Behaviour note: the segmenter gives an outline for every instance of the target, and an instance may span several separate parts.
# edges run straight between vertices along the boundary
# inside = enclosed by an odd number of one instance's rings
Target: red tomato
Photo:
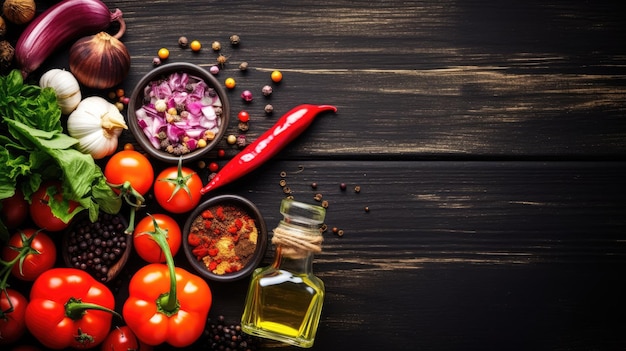
[[[49,181],[41,184],[40,188],[33,194],[29,209],[30,217],[37,226],[48,231],[60,231],[67,228],[69,226],[69,222],[64,222],[53,214],[49,204],[50,199],[47,193],[47,189],[51,187],[56,187],[57,192],[54,196],[55,201],[63,201],[63,197],[61,191],[61,186],[60,182],[54,181]],[[70,200],[68,213],[71,213],[78,205],[78,203]]]
[[[200,191],[203,186],[202,181],[198,174],[189,168],[180,166],[178,167],[168,167],[159,174],[154,184],[154,194],[159,205],[167,211],[173,213],[182,213],[189,212],[197,206],[201,199],[201,195]]]
[[[101,351],[118,351],[139,350],[139,341],[131,330],[128,326],[121,326],[113,329],[106,338],[101,346]]]
[[[151,164],[147,157],[135,150],[122,150],[111,156],[104,169],[104,174],[108,182],[115,185],[120,185],[128,181],[135,190],[142,195],[148,192],[154,180],[154,172]]]
[[[181,245],[182,235],[180,227],[176,221],[170,216],[163,214],[156,214],[144,217],[136,226],[133,237],[133,246],[141,258],[150,263],[160,263],[165,262],[165,255],[161,249],[148,233],[155,231],[154,220],[156,220],[157,226],[162,230],[167,231],[167,241],[169,245],[172,256],[175,256]]]
[[[20,339],[26,330],[25,319],[26,308],[28,303],[26,297],[19,292],[9,288],[5,292],[0,290],[0,345],[10,344]]]
[[[26,281],[33,281],[41,274],[54,266],[56,259],[57,250],[53,240],[44,232],[30,228],[14,233],[2,250],[2,259],[6,262],[14,260],[20,253],[11,247],[20,248],[29,246],[28,242],[30,238],[30,252],[25,255],[21,264],[19,261],[12,267],[12,273],[16,278]]]
[[[1,222],[2,221],[8,229],[14,229],[21,225],[25,220],[28,215],[28,203],[24,197],[23,193],[19,190],[16,190],[13,196],[2,200],[0,206],[1,210],[0,215]]]

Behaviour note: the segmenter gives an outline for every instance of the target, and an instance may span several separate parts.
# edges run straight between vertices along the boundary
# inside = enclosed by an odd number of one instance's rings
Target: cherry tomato
[[[31,199],[31,203],[29,209],[30,217],[37,226],[48,231],[60,231],[67,228],[69,225],[69,220],[67,223],[54,215],[49,205],[50,198],[46,190],[51,187],[56,187],[57,192],[54,196],[55,201],[63,201],[63,196],[61,192],[61,184],[57,181],[49,181],[41,184],[40,188],[34,193]],[[71,213],[78,205],[78,203],[74,201],[69,201],[69,208],[68,213]]]
[[[8,229],[14,229],[20,226],[24,222],[28,215],[28,203],[24,197],[23,193],[19,190],[16,190],[14,196],[1,200],[0,207],[1,210],[0,215],[0,219],[5,225]]]
[[[115,185],[120,185],[128,181],[133,188],[139,193],[143,195],[151,188],[154,177],[154,173],[153,168],[148,158],[139,152],[134,150],[122,150],[111,156],[104,169],[104,174],[108,182]]]
[[[167,231],[167,240],[172,256],[175,256],[181,245],[182,235],[180,227],[176,221],[170,216],[163,214],[155,214],[144,217],[136,226],[133,237],[133,244],[135,250],[142,259],[150,263],[160,263],[165,262],[165,255],[158,245],[148,233],[155,232],[154,219],[161,230]]]
[[[201,199],[200,191],[203,186],[202,181],[198,174],[189,168],[180,166],[176,167],[172,166],[165,169],[158,175],[154,184],[154,192],[155,198],[161,207],[167,211],[173,213],[184,213],[196,208]]]
[[[44,232],[30,228],[12,234],[2,251],[2,257],[3,261],[8,262],[14,260],[20,253],[12,248],[17,248],[28,247],[28,242],[30,238],[30,252],[24,256],[21,265],[19,262],[14,265],[11,272],[16,278],[26,281],[33,281],[41,274],[54,266],[56,259],[57,250],[54,241]]]
[[[139,342],[135,335],[128,326],[121,326],[113,329],[106,338],[101,346],[101,351],[118,351],[139,350]]]
[[[20,339],[26,330],[25,319],[26,308],[28,303],[26,297],[19,292],[9,288],[5,291],[0,291],[0,345],[10,344]]]

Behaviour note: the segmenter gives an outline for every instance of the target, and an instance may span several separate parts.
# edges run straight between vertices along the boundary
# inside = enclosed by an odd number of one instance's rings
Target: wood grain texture
[[[271,229],[279,220],[278,206],[284,195],[278,183],[281,170],[296,198],[311,202],[316,191],[330,202],[326,224],[345,230],[343,238],[326,232],[324,252],[316,258],[315,270],[326,283],[328,293],[314,350],[613,350],[626,348],[623,276],[626,272],[626,117],[626,23],[618,1],[558,1],[430,0],[362,2],[354,1],[170,1],[104,0],[112,8],[122,9],[128,28],[123,38],[132,58],[131,72],[121,87],[131,92],[141,77],[152,69],[152,59],[161,47],[170,48],[169,62],[192,62],[208,68],[218,55],[209,48],[211,41],[219,40],[229,61],[217,78],[236,77],[237,87],[228,93],[235,112],[246,108],[253,116],[247,136],[252,141],[270,127],[280,115],[300,103],[334,104],[339,112],[319,115],[309,129],[272,160],[249,175],[211,195],[234,193],[249,198],[259,207]],[[236,319],[241,314],[247,281],[230,284],[213,284],[214,304],[211,314]],[[285,74],[269,100],[262,97],[260,91],[275,68]],[[199,54],[177,48],[177,39],[182,36],[202,41],[204,48]],[[126,280],[140,262],[135,260],[115,285],[119,302],[124,302]],[[67,52],[62,49],[41,68],[67,67]],[[238,95],[247,88],[256,96],[251,104],[243,103]],[[239,34],[243,41],[236,49],[227,44],[230,34]],[[234,115],[226,134],[240,134]],[[269,102],[276,108],[273,116],[265,116],[262,108]],[[239,150],[222,143],[228,154],[222,164]],[[120,143],[133,142],[131,132],[124,132]],[[292,348],[266,343],[262,350]],[[243,60],[250,64],[247,73],[237,70]],[[159,211],[153,202],[144,212]],[[339,190],[340,182],[349,185],[345,193]],[[357,184],[363,189],[357,195],[351,188]],[[273,253],[271,247],[264,263],[269,263]]]
[[[281,69],[286,77],[274,97],[277,114],[302,101],[336,104],[340,109],[337,118],[321,121],[306,139],[318,147],[306,149],[300,145],[289,150],[296,156],[353,157],[357,154],[422,158],[510,157],[547,158],[623,157],[626,151],[624,109],[626,99],[625,74],[625,25],[614,2],[605,1],[590,3],[579,1],[552,4],[539,1],[517,1],[504,3],[484,1],[388,1],[362,6],[358,3],[321,1],[290,3],[266,1],[182,2],[159,1],[148,6],[141,2],[121,1],[110,3],[125,10],[129,30],[124,39],[131,52],[133,68],[127,85],[131,85],[151,68],[151,59],[161,45],[173,48],[170,61],[189,61],[208,66],[212,64],[215,56],[208,48],[199,55],[176,49],[177,37],[183,35],[201,40],[206,48],[213,39],[225,43],[232,32],[241,35],[242,45],[236,50],[225,45],[224,53],[232,61],[220,75],[221,79],[231,75],[238,78],[240,90],[250,87],[257,95],[272,69]],[[173,30],[161,31],[160,22],[176,22],[179,17],[192,22]],[[236,69],[240,61],[249,61],[251,69],[243,78]],[[258,100],[247,108],[259,113],[265,104]],[[272,123],[261,121],[258,125],[261,131]],[[232,93],[235,101],[241,90]]]

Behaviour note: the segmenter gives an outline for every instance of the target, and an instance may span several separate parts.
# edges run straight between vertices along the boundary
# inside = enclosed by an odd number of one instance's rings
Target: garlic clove
[[[60,69],[51,69],[42,75],[39,82],[39,86],[43,88],[49,87],[54,89],[57,99],[59,105],[63,114],[68,115],[75,110],[82,99],[79,83],[72,73],[68,71]]]
[[[115,105],[100,97],[96,96],[92,96],[82,100],[74,112],[71,113],[67,121],[67,126],[68,134],[78,140],[78,149],[84,153],[88,153],[95,159],[101,159],[115,152],[118,144],[118,138],[121,134],[123,130],[128,128],[123,117]]]

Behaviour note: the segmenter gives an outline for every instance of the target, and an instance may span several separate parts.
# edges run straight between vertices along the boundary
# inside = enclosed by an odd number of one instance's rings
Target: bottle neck
[[[322,236],[318,229],[311,227],[306,227],[283,221],[274,230],[274,236],[273,241],[276,245],[276,252],[274,264],[274,268],[290,271],[294,273],[312,273],[312,267],[314,254],[321,251]]]
[[[293,273],[300,274],[313,274],[313,261],[314,255],[310,252],[304,256],[295,257],[291,257],[283,252],[283,248],[279,245],[276,249],[276,253],[273,265],[275,269],[285,270]]]

